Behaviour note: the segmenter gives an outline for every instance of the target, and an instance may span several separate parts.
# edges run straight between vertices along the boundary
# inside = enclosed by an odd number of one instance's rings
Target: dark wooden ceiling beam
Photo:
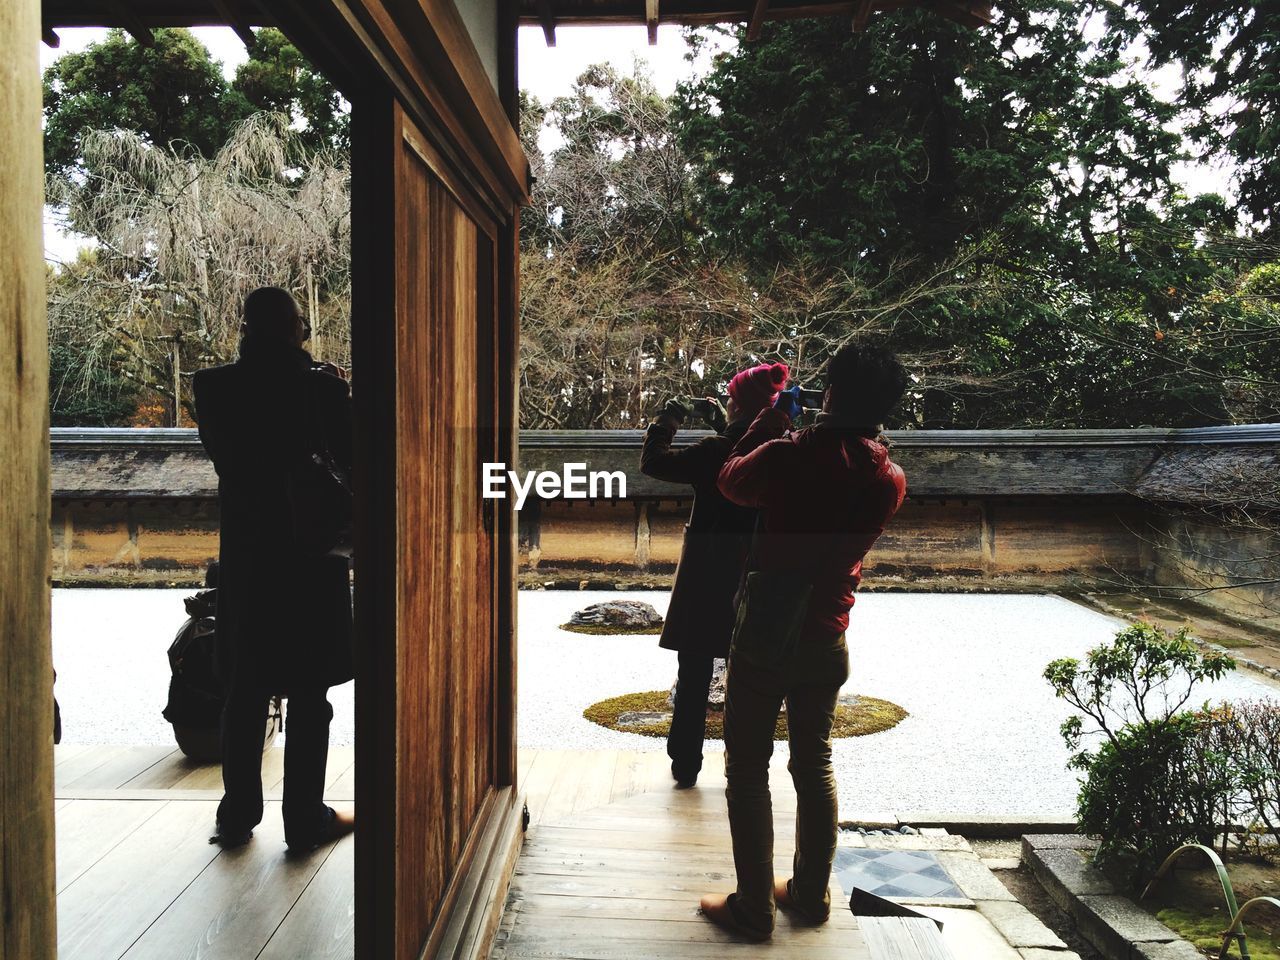
[[[768,6],[768,0],[754,0],[746,35],[747,41],[756,41],[760,37]]]
[[[657,44],[657,31],[659,23],[659,0],[645,0],[645,15],[648,38],[648,43],[652,46]]]
[[[518,20],[521,25],[538,25],[544,22],[543,13],[549,13],[556,25],[576,25],[589,26],[637,24],[646,21],[645,8],[634,0],[518,0]],[[661,23],[694,26],[736,22],[749,24],[759,0],[661,0]],[[872,0],[867,18],[876,13],[909,8],[920,8],[971,27],[976,27],[992,22],[992,4],[986,0]],[[853,20],[864,5],[864,0],[765,0],[766,6],[762,19],[768,21],[831,16]]]
[[[556,47],[555,31],[556,25],[556,17],[551,0],[536,0],[536,5],[539,21],[542,27],[547,47]]]
[[[250,22],[243,9],[233,0],[212,0],[214,7],[219,14],[234,31],[248,49],[255,45],[255,36]]]
[[[60,46],[60,37],[51,26],[46,24],[42,26],[42,40],[46,46],[55,49]]]
[[[855,33],[862,32],[866,28],[873,10],[874,0],[858,0],[852,23],[852,28]]]
[[[154,45],[154,35],[151,29],[138,18],[128,4],[122,0],[106,0],[104,6],[112,19],[134,38],[138,43],[145,47],[150,47]]]

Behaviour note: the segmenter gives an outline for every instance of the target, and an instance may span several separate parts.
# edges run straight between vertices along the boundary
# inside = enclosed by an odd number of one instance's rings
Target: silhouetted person
[[[828,888],[837,839],[838,805],[831,759],[831,735],[840,689],[850,674],[845,637],[863,558],[905,498],[905,477],[878,439],[879,425],[900,398],[909,378],[891,351],[868,341],[841,348],[828,363],[823,411],[815,425],[789,434],[790,419],[799,413],[795,396],[788,390],[757,417],[727,459],[718,479],[722,493],[737,504],[760,509],[761,523],[751,550],[727,678],[725,734],[728,811],[737,878],[736,893],[703,897],[701,910],[714,922],[760,941],[773,935],[776,901],[812,923],[826,922],[830,908]],[[789,768],[798,798],[793,878],[781,882],[773,876],[773,823],[768,777],[775,725],[785,700],[790,749]]]
[[[217,841],[229,847],[247,842],[263,815],[261,760],[268,705],[273,694],[287,697],[283,816],[286,841],[292,851],[307,851],[352,829],[353,820],[322,803],[332,709],[327,699],[328,688],[352,678],[349,564],[344,557],[316,556],[298,546],[291,509],[290,478],[299,463],[326,447],[337,464],[350,468],[352,429],[349,387],[336,366],[315,364],[302,346],[311,331],[289,292],[267,286],[251,292],[245,300],[239,361],[195,373],[194,390],[200,437],[218,473],[221,540],[216,624],[219,673],[228,690],[222,725],[224,796],[217,811]]]
[[[737,506],[723,496],[716,485],[721,466],[754,417],[773,402],[788,377],[785,364],[763,364],[740,372],[730,381],[726,423],[713,435],[687,447],[672,449],[671,444],[688,411],[674,400],[668,403],[646,431],[639,467],[644,474],[660,480],[693,486],[694,503],[684,536],[684,542],[659,645],[678,652],[678,669],[673,716],[667,742],[673,777],[682,788],[694,786],[702,766],[706,716],[715,658],[727,658],[734,619],[734,600],[755,521],[755,511]]]

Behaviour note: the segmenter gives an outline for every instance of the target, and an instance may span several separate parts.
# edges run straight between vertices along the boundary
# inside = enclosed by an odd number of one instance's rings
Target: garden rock
[[[722,658],[715,658],[713,672],[709,690],[708,709],[716,711],[723,711],[724,707],[727,676],[727,661]],[[676,687],[673,683],[668,700],[668,705],[674,710]]]
[[[568,627],[601,627],[642,632],[651,632],[662,626],[663,619],[653,606],[646,602],[630,600],[617,600],[592,604],[574,613],[568,622]]]

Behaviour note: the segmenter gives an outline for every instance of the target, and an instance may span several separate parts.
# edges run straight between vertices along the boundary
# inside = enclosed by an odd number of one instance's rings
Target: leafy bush
[[[1080,712],[1063,723],[1060,733],[1074,754],[1069,766],[1086,774],[1077,800],[1081,831],[1101,837],[1098,862],[1137,883],[1146,878],[1175,847],[1184,842],[1212,843],[1217,824],[1234,790],[1229,750],[1219,749],[1221,721],[1210,712],[1182,712],[1197,682],[1219,678],[1235,665],[1229,656],[1199,652],[1184,630],[1171,635],[1150,624],[1138,624],[1120,631],[1111,643],[1091,649],[1084,664],[1073,658],[1051,662],[1044,674],[1056,693]],[[1086,736],[1102,736],[1103,742],[1093,751],[1079,749]]]
[[[1078,813],[1081,830],[1101,837],[1097,863],[1137,884],[1149,878],[1169,853],[1185,842],[1212,844],[1216,838],[1216,822],[1231,789],[1231,775],[1224,764],[1211,764],[1196,770],[1194,745],[1203,722],[1199,715],[1184,713],[1164,721],[1125,726],[1078,765],[1088,773],[1078,796]]]
[[[1240,770],[1240,785],[1258,822],[1271,834],[1280,833],[1280,701],[1266,700],[1236,705],[1232,709],[1239,735],[1237,747]]]
[[[1260,842],[1262,838],[1275,836],[1280,830],[1280,703],[1271,699],[1220,705],[1210,712],[1213,721],[1199,737],[1196,745],[1204,753],[1225,758],[1231,773],[1231,789],[1221,821],[1239,827],[1239,846],[1254,853],[1276,856],[1276,848],[1272,844]]]

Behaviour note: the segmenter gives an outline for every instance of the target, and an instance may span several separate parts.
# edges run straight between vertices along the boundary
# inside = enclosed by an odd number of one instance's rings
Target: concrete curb
[[[869,814],[856,819],[840,821],[839,826],[842,830],[871,829],[887,829],[897,831],[906,826],[921,830],[945,830],[948,834],[979,839],[1015,839],[1031,834],[1067,834],[1076,832],[1077,822],[1068,814],[1047,816],[1031,815],[990,815],[955,813],[921,812],[912,814],[882,813]]]
[[[1080,835],[1058,835],[1023,836],[1023,858],[1052,899],[1076,921],[1079,931],[1108,960],[1203,960],[1202,955],[1190,944],[1123,895],[1106,876],[1088,861],[1084,855],[1096,848],[1096,842]]]

